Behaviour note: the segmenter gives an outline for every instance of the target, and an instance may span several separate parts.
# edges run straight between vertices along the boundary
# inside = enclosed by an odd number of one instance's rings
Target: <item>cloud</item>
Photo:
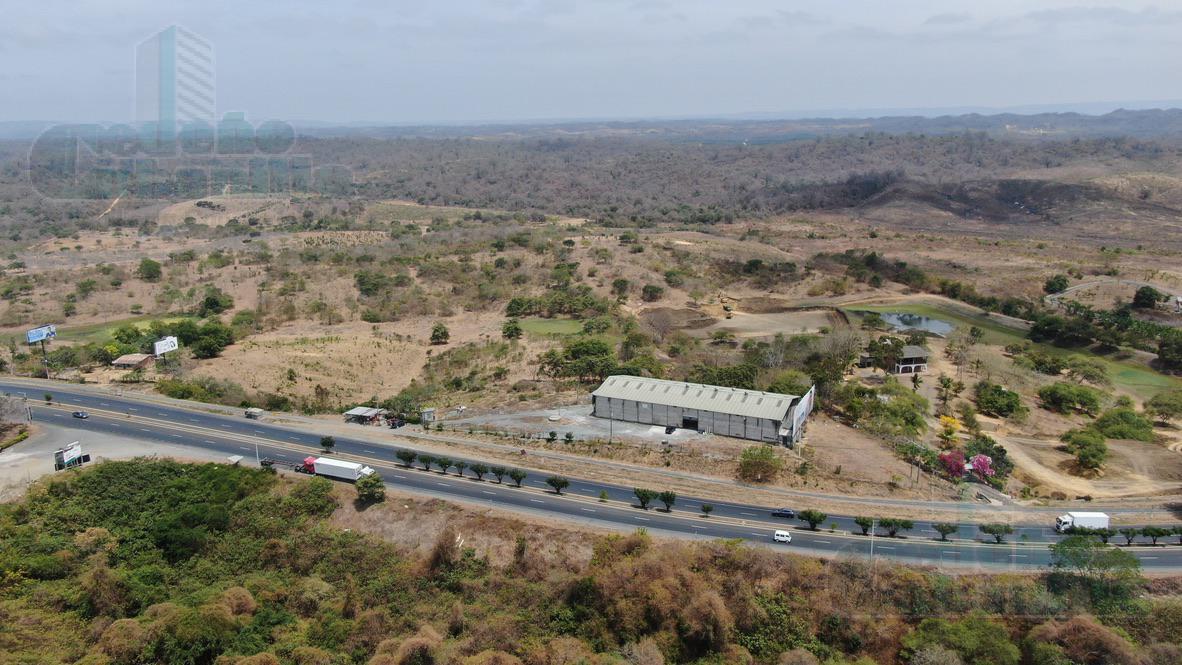
[[[966,13],[942,13],[928,17],[923,23],[923,25],[937,26],[952,25],[958,25],[970,22],[972,21],[972,16]]]
[[[1044,24],[1055,25],[1063,25],[1083,23],[1095,23],[1107,25],[1118,25],[1124,27],[1151,27],[1182,23],[1182,11],[1163,11],[1155,7],[1150,7],[1137,11],[1111,6],[1092,6],[1040,10],[1026,13],[1022,18]]]

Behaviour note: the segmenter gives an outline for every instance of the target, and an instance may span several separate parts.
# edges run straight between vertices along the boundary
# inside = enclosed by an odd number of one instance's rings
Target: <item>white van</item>
[[[775,530],[773,536],[773,540],[776,542],[791,543],[792,539],[790,532],[783,530]]]

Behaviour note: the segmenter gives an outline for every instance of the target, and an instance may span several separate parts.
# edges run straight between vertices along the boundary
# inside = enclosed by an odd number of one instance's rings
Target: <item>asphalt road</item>
[[[414,449],[414,445],[395,445],[335,436],[336,445],[331,456],[363,462],[375,468],[390,485],[408,491],[626,529],[641,527],[683,537],[734,538],[770,544],[774,529],[789,529],[793,535],[792,545],[777,545],[793,551],[830,556],[884,557],[910,563],[1026,570],[1047,566],[1050,556],[1047,544],[1059,538],[1050,527],[1022,526],[1001,545],[983,541],[976,524],[963,524],[947,543],[939,540],[930,523],[919,521],[901,538],[857,536],[842,531],[860,533],[851,516],[829,516],[818,532],[807,531],[799,521],[772,518],[768,507],[716,501],[710,518],[699,513],[703,499],[680,495],[672,511],[636,508],[632,488],[571,478],[569,487],[559,497],[545,483],[546,473],[523,466],[530,473],[521,488],[471,477],[403,467],[393,454],[400,449]],[[310,454],[318,456],[321,433],[152,402],[135,397],[95,394],[58,383],[52,386],[53,406],[39,398],[48,390],[43,386],[0,381],[0,391],[26,396],[34,419],[78,430],[93,430],[145,440],[192,446],[254,461],[256,455],[295,464]],[[1182,546],[1131,547],[1146,569],[1182,569]],[[86,420],[72,418],[72,410],[85,410],[92,415]],[[825,529],[836,523],[835,533]]]

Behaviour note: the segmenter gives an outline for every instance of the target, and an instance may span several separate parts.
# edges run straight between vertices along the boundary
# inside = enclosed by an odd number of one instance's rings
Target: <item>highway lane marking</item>
[[[363,449],[364,454],[365,453],[372,454],[377,454],[375,451]]]
[[[1027,554],[1022,554],[1012,553],[1008,555],[1011,557],[1027,557]]]
[[[399,475],[397,474],[393,474],[394,477],[400,479],[406,479],[406,476]]]
[[[200,421],[196,419],[190,418],[187,420],[192,423],[199,423]]]
[[[435,483],[439,486],[447,487],[451,487],[452,486],[448,483],[440,482]]]
[[[175,438],[181,439],[185,438],[181,435],[177,434],[171,434],[169,435]]]
[[[751,516],[758,516],[758,514],[756,513],[740,511],[740,514]]]
[[[948,551],[942,551],[942,554],[950,555],[955,556],[960,556],[960,552]]]
[[[634,520],[635,519],[643,521],[652,521],[648,518],[647,518],[639,516],[634,516]]]
[[[298,437],[293,436],[289,436],[288,439],[294,441],[300,441],[300,438]]]
[[[99,402],[100,405],[105,407],[109,407],[110,405],[109,403],[103,402]]]
[[[892,546],[884,546],[880,545],[879,547],[878,545],[878,549],[891,550],[895,550],[896,548]]]
[[[495,496],[495,493],[491,491],[485,490],[481,490],[482,492],[483,493],[487,495],[491,495]]]
[[[152,430],[144,428],[140,428],[140,431],[151,433],[152,431]]]
[[[139,409],[134,407],[127,407],[127,410],[130,411],[139,411]]]
[[[750,534],[761,538],[765,536],[765,534],[761,533],[753,532],[749,532]]]
[[[582,508],[580,509],[586,512],[590,512],[592,513],[597,512],[596,510],[589,508]]]
[[[255,429],[254,432],[258,434],[264,434],[265,436],[266,432],[264,431]]]
[[[157,412],[157,416],[164,417],[169,417],[169,415],[161,412]]]
[[[831,544],[831,541],[825,540],[821,540],[817,539],[819,540],[814,540],[811,542],[826,544]]]
[[[239,449],[245,451],[249,451],[250,449],[246,447],[242,446],[239,446]]]
[[[1143,560],[1155,560],[1159,558],[1160,557],[1154,556],[1141,556],[1143,557],[1139,557]]]
[[[531,498],[530,501],[534,503],[544,504],[545,502],[541,500]]]

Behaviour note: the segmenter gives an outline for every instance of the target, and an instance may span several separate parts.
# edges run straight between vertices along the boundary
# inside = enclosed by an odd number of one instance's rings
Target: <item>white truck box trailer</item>
[[[304,464],[305,470],[314,474],[353,482],[363,477],[375,473],[374,469],[363,464],[324,457],[310,457],[305,459]]]
[[[1069,512],[1056,518],[1055,527],[1056,531],[1061,533],[1074,528],[1099,529],[1106,529],[1110,527],[1110,517],[1106,513],[1098,512]]]

